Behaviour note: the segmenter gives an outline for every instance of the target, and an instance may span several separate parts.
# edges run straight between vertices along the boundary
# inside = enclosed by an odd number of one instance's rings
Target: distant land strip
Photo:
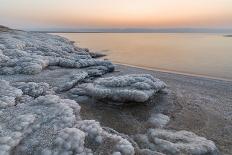
[[[221,33],[228,34],[232,33],[232,29],[219,29],[195,28],[179,28],[161,29],[138,29],[134,28],[122,29],[100,29],[70,29],[60,28],[62,29],[56,28],[52,29],[48,28],[50,29],[31,29],[28,31],[36,32],[55,33]]]

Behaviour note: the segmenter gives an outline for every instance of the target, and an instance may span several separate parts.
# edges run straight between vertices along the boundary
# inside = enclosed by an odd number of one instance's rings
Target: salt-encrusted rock
[[[147,133],[143,135],[137,135],[135,138],[141,148],[145,148],[149,149],[153,151],[157,151],[168,155],[184,155],[182,154],[191,155],[217,155],[219,154],[217,148],[213,142],[203,137],[200,137],[195,134],[191,132],[185,131],[175,131],[160,129],[149,129]]]
[[[86,92],[87,95],[93,97],[97,99],[104,99],[121,102],[135,101],[136,102],[144,102],[148,100],[157,92],[166,87],[166,84],[160,80],[150,75],[144,74],[130,74],[132,75],[127,75],[115,77],[102,78],[98,79],[92,83],[88,84],[83,87]]]
[[[148,120],[149,125],[153,127],[159,128],[163,128],[170,120],[170,118],[166,115],[159,113],[157,114],[152,114]]]
[[[52,95],[46,96],[41,96],[34,100],[28,103],[17,104],[17,106],[10,107],[1,110],[0,115],[1,128],[0,137],[0,142],[3,137],[10,137],[11,140],[4,141],[4,145],[8,148],[6,149],[0,147],[0,151],[5,151],[4,155],[6,155],[13,151],[17,152],[19,154],[40,154],[43,149],[49,146],[51,147],[59,131],[67,127],[72,127],[75,123],[76,120],[80,120],[79,112],[81,107],[74,101],[70,100],[61,100],[58,96]]]
[[[49,86],[48,84],[43,82],[39,83],[31,82],[26,83],[24,82],[18,82],[14,84],[13,85],[13,86],[19,89],[21,89],[24,95],[28,95],[32,97],[36,97],[43,96],[50,93],[51,91],[50,89],[49,91]]]
[[[0,109],[3,108],[11,106],[14,106],[16,103],[16,99],[20,97],[21,95],[22,97],[23,92],[21,90],[14,87],[10,86],[9,82],[2,80],[0,80]]]
[[[85,148],[84,143],[85,145],[85,133],[82,131],[76,128],[66,128],[62,130],[61,130],[58,135],[54,142],[54,144],[51,149],[47,148],[42,151],[42,154],[45,155],[52,155],[56,154],[61,155],[65,154],[69,155],[76,154],[82,154],[91,155],[93,154],[91,149]]]
[[[97,58],[106,56],[107,55],[99,52],[89,52],[89,54],[90,54],[92,58]]]
[[[110,149],[113,153],[114,154],[129,155],[133,155],[135,152],[134,148],[130,142],[126,139],[122,138],[121,136],[109,133],[107,131],[103,130],[99,123],[94,120],[85,120],[77,123],[76,127],[80,129],[85,132],[90,139],[98,143],[98,144],[102,144],[103,142],[107,140],[109,144],[109,142],[113,144],[112,148]]]
[[[7,95],[4,99],[7,105],[15,105],[15,98],[18,97],[16,106],[10,106],[0,109],[0,154],[4,155],[15,154],[21,155],[34,154],[38,154],[51,155],[55,154],[60,155],[66,154],[70,155],[77,154],[94,154],[96,150],[92,150],[91,145],[89,149],[85,146],[85,142],[89,140],[94,147],[93,148],[99,147],[98,151],[103,152],[105,151],[100,149],[109,144],[106,142],[112,142],[111,147],[106,151],[119,153],[123,155],[132,155],[135,153],[132,144],[127,140],[118,135],[113,134],[103,130],[99,123],[93,120],[82,120],[80,117],[80,106],[75,101],[67,99],[61,99],[55,95],[51,95],[39,96],[43,94],[45,89],[43,89],[44,83],[40,84],[32,83],[16,83],[14,87],[10,86],[8,82],[4,81],[0,81],[1,87],[5,89],[8,94],[0,93],[4,96]],[[1,89],[0,88],[0,92],[5,92]],[[37,99],[33,97],[38,96]],[[1,99],[2,102],[2,95]]]
[[[106,68],[106,66],[97,66],[89,67],[87,71],[89,76],[92,77],[99,77],[109,72],[112,72],[114,70],[114,66],[109,64]]]
[[[57,66],[71,68],[80,68],[94,66],[103,66],[109,68],[104,71],[111,71],[113,66],[111,62],[102,60],[93,59],[88,52],[83,49],[75,47],[72,42],[64,38],[58,36],[42,33],[38,33],[19,31],[14,30],[13,32],[0,32],[0,74],[37,74],[41,72],[45,68],[49,66]]]
[[[68,79],[65,83],[61,84],[61,87],[60,85],[58,89],[57,87],[57,91],[66,91],[72,88],[76,85],[81,82],[88,77],[88,73],[83,71],[84,72],[77,73],[79,74],[71,75],[71,76],[66,79]]]

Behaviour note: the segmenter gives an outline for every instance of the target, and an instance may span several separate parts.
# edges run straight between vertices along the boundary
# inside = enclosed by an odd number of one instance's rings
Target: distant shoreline
[[[224,35],[224,37],[232,37],[232,35]]]
[[[206,78],[210,80],[218,80],[223,81],[232,82],[232,79],[223,78],[219,77],[216,77],[204,75],[191,73],[187,73],[175,71],[168,70],[156,68],[147,67],[143,66],[139,66],[128,64],[123,63],[114,61],[112,61],[114,64],[126,66],[136,68],[147,70],[152,71],[167,73],[181,75],[186,76],[197,77],[202,78]]]
[[[159,28],[153,28],[155,29],[149,28],[121,28],[123,29],[117,28],[97,28],[93,29],[89,28],[83,28],[78,29],[72,28],[73,29],[66,28],[62,28],[46,29],[40,28],[42,29],[36,29],[37,28],[29,30],[33,32],[53,33],[221,33],[225,35],[228,35],[232,34],[232,29],[227,28],[223,29],[218,28],[213,29],[209,28]]]
[[[92,31],[94,32],[86,31],[81,32],[77,31],[30,31],[30,32],[45,33],[123,33],[127,34],[138,33],[151,33],[155,34],[158,33],[156,34],[162,33],[166,33],[175,34],[180,33],[185,34],[190,33],[194,34],[194,33],[198,34],[197,33],[214,34],[221,34],[226,37],[232,37],[232,35],[225,35],[225,33],[223,32],[104,32]]]

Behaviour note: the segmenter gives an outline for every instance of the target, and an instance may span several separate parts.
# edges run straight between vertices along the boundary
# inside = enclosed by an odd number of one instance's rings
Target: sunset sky
[[[193,27],[224,28],[228,28],[232,27],[232,0],[0,0],[0,25],[4,25],[16,28],[126,28],[130,27],[137,28],[146,28]]]

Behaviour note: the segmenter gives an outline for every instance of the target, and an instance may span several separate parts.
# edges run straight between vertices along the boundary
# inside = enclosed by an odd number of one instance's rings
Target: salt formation
[[[19,88],[22,88],[23,91],[32,96],[43,95],[43,91],[39,91],[41,85],[48,85],[44,84],[37,85],[34,83],[16,83],[17,88],[10,86],[8,82],[4,81],[0,81],[3,87],[9,95],[4,98],[1,96],[6,95],[2,89],[0,90],[1,101],[4,101],[8,105],[14,105],[16,96],[20,103],[15,106],[4,107],[4,108],[0,110],[0,154],[5,155],[11,154],[11,153],[19,155],[34,154],[43,154],[47,155],[60,154],[94,154],[95,150],[91,149],[91,145],[87,147],[85,143],[89,139],[94,146],[104,146],[106,142],[104,141],[112,141],[112,148],[108,152],[117,152],[123,155],[134,155],[134,149],[130,142],[120,136],[109,133],[107,131],[103,130],[99,123],[93,120],[82,120],[80,117],[80,106],[75,101],[67,99],[61,99],[55,95],[38,96],[36,99],[30,98],[29,102],[23,102],[24,100],[19,99],[23,97],[22,92]],[[38,94],[32,88],[31,95],[28,91],[30,87],[38,86]]]
[[[166,115],[159,113],[157,114],[152,114],[150,118],[148,120],[149,125],[157,128],[163,128],[170,120],[170,118]]]
[[[14,106],[16,103],[17,98],[21,96],[23,95],[21,94],[23,94],[21,90],[16,88],[9,85],[9,82],[2,80],[0,80],[0,109],[3,108],[11,106]]]
[[[66,91],[72,88],[76,85],[84,80],[88,77],[88,73],[83,71],[84,72],[81,72],[77,74],[73,75],[69,77],[68,78],[68,79],[65,83],[60,86],[59,87],[57,90],[58,91]]]
[[[107,61],[94,59],[83,49],[75,47],[72,42],[64,38],[58,36],[41,33],[36,33],[20,31],[16,31],[12,32],[0,32],[0,74],[36,74],[41,72],[45,68],[49,66],[57,66],[69,68],[80,68],[94,66],[102,66],[105,68],[104,71],[108,72],[113,70],[114,67],[110,61]]]
[[[141,148],[144,148],[163,153],[169,155],[180,155],[184,154],[193,155],[217,155],[219,154],[214,142],[210,141],[203,137],[200,137],[195,134],[191,132],[185,131],[175,131],[160,129],[149,129],[147,133],[143,135],[144,134],[137,135],[135,138],[136,142],[137,141]]]
[[[103,143],[103,141],[107,139],[109,143],[109,141],[116,146],[110,149],[113,150],[115,155],[116,154],[128,155],[132,155],[135,153],[134,148],[131,143],[127,140],[118,135],[114,135],[109,133],[102,129],[102,128],[99,123],[93,120],[85,120],[78,123],[77,123],[76,127],[80,129],[86,133],[88,133],[88,137],[93,141],[97,142],[99,144]]]
[[[91,149],[85,148],[84,143],[85,137],[85,133],[82,131],[76,128],[66,128],[62,130],[61,130],[58,135],[56,139],[54,141],[55,143],[52,149],[44,149],[42,152],[42,154],[47,155],[52,155],[56,154],[61,155],[65,154],[69,155],[69,154],[71,155],[75,153],[76,154],[82,154],[91,155],[93,154]]]
[[[37,97],[48,94],[52,91],[50,89],[49,91],[49,86],[48,84],[43,82],[39,83],[31,82],[26,83],[24,82],[19,82],[12,85],[17,88],[22,90],[23,94],[28,95],[32,97]]]
[[[89,76],[92,77],[98,77],[103,75],[109,72],[112,72],[114,70],[114,66],[112,65],[107,65],[107,67],[105,66],[99,66],[89,67],[87,71]]]
[[[92,83],[88,84],[84,87],[85,90],[87,95],[91,96],[97,99],[106,99],[114,101],[125,102],[133,101],[138,102],[144,102],[148,100],[157,92],[166,87],[165,83],[158,79],[153,77],[153,76],[146,74],[129,74],[131,75],[127,75],[115,77],[102,78],[98,79]]]

